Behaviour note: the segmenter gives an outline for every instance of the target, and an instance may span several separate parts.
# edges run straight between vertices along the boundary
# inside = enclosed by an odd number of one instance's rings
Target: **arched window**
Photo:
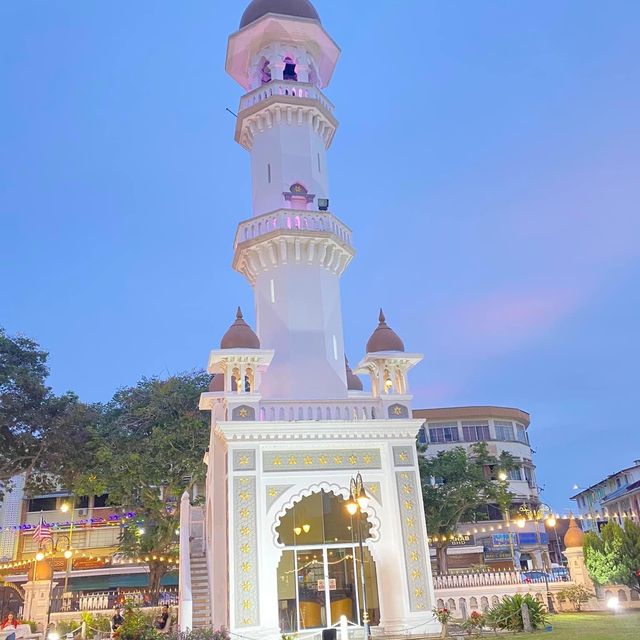
[[[269,61],[265,58],[263,58],[260,65],[259,72],[261,84],[266,84],[272,80],[272,75]]]
[[[284,60],[285,66],[283,72],[283,80],[288,81],[297,81],[298,77],[296,71],[296,65],[294,61],[291,57],[287,56]]]

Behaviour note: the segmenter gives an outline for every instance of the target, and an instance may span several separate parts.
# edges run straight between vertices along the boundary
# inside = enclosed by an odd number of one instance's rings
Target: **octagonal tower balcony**
[[[269,270],[279,265],[296,264],[319,265],[341,276],[355,254],[351,242],[352,230],[327,211],[281,209],[243,221],[238,226],[234,242],[234,256],[233,267],[247,278],[251,284],[255,284],[258,273]]]

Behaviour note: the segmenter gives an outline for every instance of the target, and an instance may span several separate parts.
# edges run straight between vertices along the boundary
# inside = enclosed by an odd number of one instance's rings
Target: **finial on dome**
[[[238,306],[236,314],[236,319],[224,335],[220,344],[220,349],[232,349],[236,348],[245,349],[260,349],[260,343],[258,337],[248,324],[244,320],[240,306]]]
[[[380,308],[379,319],[379,324],[372,334],[367,343],[366,348],[366,353],[372,353],[388,351],[399,351],[404,352],[405,348],[403,343],[399,336],[386,324],[386,319],[382,308]]]

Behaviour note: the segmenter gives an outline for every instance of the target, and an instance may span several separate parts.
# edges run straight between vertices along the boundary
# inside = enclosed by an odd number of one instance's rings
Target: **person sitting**
[[[10,631],[15,631],[19,623],[15,616],[13,612],[9,612],[4,620],[0,626],[0,629]]]
[[[124,618],[121,611],[120,607],[116,606],[114,614],[111,619],[110,623],[111,631],[111,638],[115,635],[117,631],[124,623]]]
[[[160,615],[156,618],[155,622],[155,626],[158,631],[167,631],[168,629],[170,613],[169,615],[169,609],[168,605],[163,605]]]

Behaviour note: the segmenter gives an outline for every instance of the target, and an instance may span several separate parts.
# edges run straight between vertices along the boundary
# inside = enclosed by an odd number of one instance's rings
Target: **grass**
[[[617,614],[607,613],[591,613],[559,614],[551,618],[551,624],[554,632],[534,634],[553,640],[638,640],[640,636],[640,611],[636,611],[622,612]]]

